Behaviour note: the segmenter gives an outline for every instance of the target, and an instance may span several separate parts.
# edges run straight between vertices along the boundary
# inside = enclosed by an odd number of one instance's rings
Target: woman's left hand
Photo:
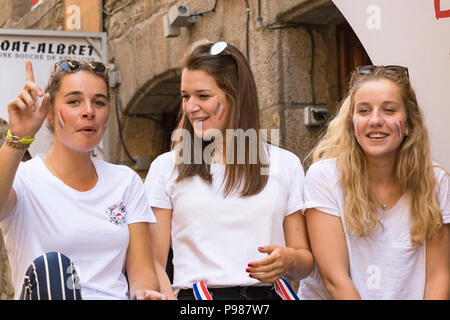
[[[260,248],[259,246],[258,251],[262,253],[267,253],[268,257],[254,262],[250,262],[246,270],[249,274],[250,277],[258,280],[264,283],[272,283],[286,275],[293,262],[296,252],[296,250],[292,248],[281,246],[265,246]]]
[[[135,300],[167,300],[167,297],[163,294],[154,290],[138,290],[136,291]]]

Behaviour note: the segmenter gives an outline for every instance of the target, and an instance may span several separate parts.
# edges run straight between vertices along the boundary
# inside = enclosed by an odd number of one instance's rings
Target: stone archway
[[[137,157],[147,157],[152,161],[159,155],[170,150],[171,138],[172,132],[176,127],[181,101],[180,89],[181,73],[181,69],[172,69],[146,82],[144,86],[137,91],[128,104],[125,110],[126,116],[122,116],[121,122],[123,122],[122,131],[128,149],[138,161]],[[170,280],[173,279],[172,249],[170,249],[167,264],[166,270]],[[139,164],[135,164],[134,168],[141,178],[145,178],[147,172],[146,168],[140,170]]]
[[[118,112],[121,123],[121,133],[128,152],[131,157],[128,156],[123,146],[121,146],[119,130],[116,119],[110,123],[111,127],[109,141],[111,157],[111,161],[115,162],[126,163],[132,166],[134,162],[134,168],[143,178],[147,172],[146,164],[147,165],[160,154],[169,150],[171,139],[171,134],[175,126],[180,104],[180,72],[177,68],[173,70],[169,70],[162,74],[151,79],[135,92],[126,107]],[[142,163],[146,163],[143,167]]]
[[[181,100],[180,95],[180,90],[181,72],[178,68],[173,70],[169,70],[163,74],[151,80],[147,86],[147,90],[142,92],[129,102],[129,113],[136,114],[146,114],[152,116],[159,116],[161,119],[161,125],[164,132],[160,146],[161,146],[161,150],[158,154],[169,150],[171,134],[175,126]]]

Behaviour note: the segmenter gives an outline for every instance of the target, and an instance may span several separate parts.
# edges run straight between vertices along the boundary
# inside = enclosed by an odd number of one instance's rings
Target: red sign
[[[441,10],[440,7],[440,0],[434,0],[435,9],[436,15],[436,19],[438,20],[441,18],[450,18],[450,9],[448,10]]]

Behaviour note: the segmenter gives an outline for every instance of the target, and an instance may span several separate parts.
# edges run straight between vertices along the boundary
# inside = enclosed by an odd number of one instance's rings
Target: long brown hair
[[[396,84],[400,90],[406,110],[407,117],[406,124],[409,130],[408,135],[399,147],[395,171],[395,178],[404,192],[408,191],[411,195],[411,209],[412,223],[410,234],[413,243],[420,244],[424,238],[430,238],[435,235],[443,223],[436,192],[436,181],[430,151],[428,134],[417,99],[408,77],[404,73],[390,71],[384,68],[377,68],[371,73],[362,75],[355,71],[352,75],[350,82],[347,96],[343,101],[335,118],[331,121],[325,134],[312,153],[313,162],[328,158],[336,158],[340,174],[340,180],[344,193],[344,209],[345,221],[356,234],[360,236],[370,235],[375,229],[381,225],[377,213],[377,205],[369,198],[369,182],[367,163],[364,152],[356,140],[352,118],[354,111],[354,94],[365,82],[386,79]]]
[[[255,81],[249,65],[242,53],[235,47],[228,43],[226,48],[220,53],[216,55],[210,55],[210,48],[214,44],[206,40],[201,40],[194,43],[187,51],[183,59],[183,70],[201,70],[214,78],[219,88],[225,92],[229,113],[226,129],[241,129],[245,132],[250,129],[259,132],[259,108]],[[261,175],[261,169],[267,167],[261,146],[263,142],[258,135],[257,142],[257,163],[250,162],[250,141],[245,140],[245,163],[241,164],[237,161],[238,154],[234,152],[234,158],[226,163],[224,182],[224,195],[228,196],[233,192],[238,192],[243,197],[254,195],[262,191],[267,183],[268,175]],[[212,184],[212,176],[210,172],[210,165],[206,163],[202,156],[201,163],[180,163],[176,165],[178,172],[177,182],[189,177],[197,175],[206,181]],[[196,146],[194,142],[195,134],[190,121],[181,108],[180,113],[180,119],[177,129],[187,130],[191,137],[191,149],[193,153]],[[212,142],[202,141],[200,151],[202,155],[204,148]],[[175,139],[172,143],[172,150],[180,146],[180,142]],[[232,143],[235,151],[237,147],[237,142],[234,138],[231,142],[226,140],[226,144]]]

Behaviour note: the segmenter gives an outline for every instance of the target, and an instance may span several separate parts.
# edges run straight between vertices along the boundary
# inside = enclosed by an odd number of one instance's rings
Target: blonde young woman
[[[305,189],[305,202],[307,226],[316,263],[313,273],[301,283],[299,294],[305,299],[444,299],[448,298],[449,278],[449,253],[448,224],[450,220],[450,192],[448,175],[445,170],[431,160],[427,130],[413,90],[410,83],[407,69],[399,66],[364,66],[354,72],[350,82],[349,91],[336,116],[330,123],[326,133],[313,152],[313,163],[306,174]]]
[[[207,41],[201,41],[194,44],[184,57],[181,83],[182,105],[182,115],[178,128],[184,134],[182,142],[175,140],[172,151],[161,155],[153,162],[145,183],[149,201],[158,223],[151,227],[155,246],[155,262],[163,293],[169,298],[194,299],[193,285],[203,280],[214,299],[251,299],[274,300],[280,299],[273,289],[273,284],[277,279],[287,276],[296,281],[308,275],[312,269],[313,261],[308,242],[304,217],[301,212],[303,205],[303,170],[300,160],[293,153],[257,139],[245,144],[245,159],[240,163],[237,146],[233,157],[227,147],[235,144],[228,139],[220,140],[219,136],[225,137],[226,130],[242,130],[250,133],[259,131],[259,108],[255,82],[249,66],[245,58],[237,48],[224,42],[211,43]],[[165,271],[165,267],[170,245],[173,249],[174,280],[172,286]],[[252,163],[251,147],[257,147],[258,157]],[[181,162],[177,160],[180,153],[191,158]]]
[[[100,62],[90,61],[65,60],[55,63],[46,92],[36,85],[31,62],[26,61],[26,77],[23,90],[8,105],[10,130],[6,140],[0,149],[0,224],[11,264],[15,298],[28,300],[117,299],[165,299],[159,292],[159,284],[155,272],[150,242],[149,223],[154,223],[155,219],[148,207],[143,185],[138,175],[127,167],[114,165],[91,157],[91,152],[100,142],[106,130],[110,108],[108,88],[108,67]],[[24,154],[45,119],[55,137],[50,153],[37,155],[31,160],[21,163]],[[38,104],[38,97],[43,97],[42,104]]]

